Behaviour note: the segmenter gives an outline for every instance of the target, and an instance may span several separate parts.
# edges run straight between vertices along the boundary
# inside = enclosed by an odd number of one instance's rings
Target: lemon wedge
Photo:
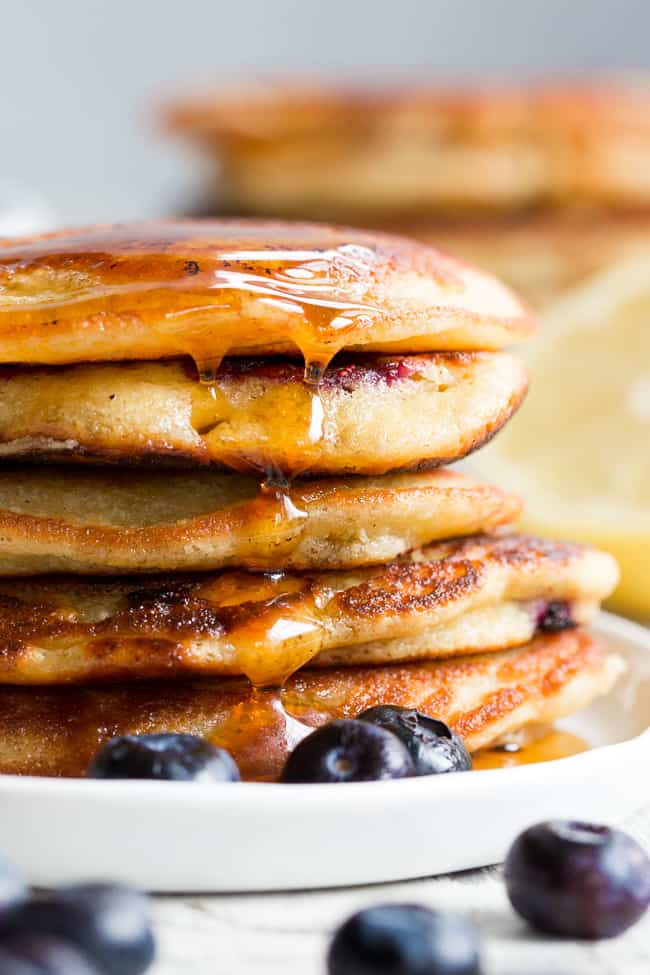
[[[609,605],[629,614],[650,618],[650,239],[648,256],[611,267],[547,307],[543,313],[539,339],[532,343],[529,358],[532,382],[528,398],[509,426],[475,460],[482,473],[523,494],[528,508],[521,525],[528,531],[591,543],[608,551],[618,559],[623,578]]]

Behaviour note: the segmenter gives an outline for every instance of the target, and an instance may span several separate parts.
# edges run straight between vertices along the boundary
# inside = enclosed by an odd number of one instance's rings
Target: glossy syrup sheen
[[[473,757],[473,766],[475,770],[517,767],[523,765],[541,763],[569,757],[587,751],[590,747],[586,741],[577,735],[557,729],[549,729],[545,734],[527,744],[511,746],[507,745],[479,750]]]
[[[295,345],[304,355],[307,381],[316,381],[331,358],[354,335],[367,332],[382,313],[367,297],[379,260],[373,248],[355,243],[343,234],[311,227],[286,227],[283,237],[277,226],[223,222],[216,224],[171,223],[101,228],[0,249],[0,327],[29,327],[110,314],[133,315],[170,340],[169,354],[190,354],[204,377],[212,376],[229,350],[245,347],[250,353],[278,343]]]

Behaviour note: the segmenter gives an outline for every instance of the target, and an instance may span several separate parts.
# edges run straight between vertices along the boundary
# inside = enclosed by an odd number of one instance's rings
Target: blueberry
[[[328,957],[328,975],[480,975],[479,947],[477,934],[474,927],[460,916],[432,911],[420,906],[395,904],[369,908],[352,916],[338,929],[330,946]]]
[[[460,738],[443,722],[413,709],[389,705],[371,707],[357,716],[359,720],[370,722],[391,732],[399,738],[408,750],[414,763],[416,776],[468,770],[472,769],[472,760]]]
[[[102,746],[91,761],[87,774],[89,778],[180,780],[200,782],[231,782],[240,780],[238,768],[228,752],[213,745],[200,737],[189,734],[161,733],[157,734],[132,735],[113,738]]]
[[[29,901],[16,907],[0,917],[0,947],[19,937],[40,935],[63,939],[87,955],[105,975],[139,975],[147,969],[154,957],[155,946],[145,897],[136,891],[121,885],[96,884],[66,887],[42,899]]]
[[[543,603],[538,612],[536,625],[538,630],[545,632],[557,632],[569,628],[574,627],[576,624],[571,612],[570,604],[566,601],[553,601],[551,600]]]
[[[5,975],[101,975],[100,971],[88,956],[71,943],[60,938],[27,931],[2,938],[0,942],[0,974]]]
[[[509,851],[505,865],[505,877],[509,899],[516,911],[534,927],[545,932],[573,938],[594,939],[613,937],[623,932],[641,917],[650,903],[650,860],[641,847],[626,833],[604,826],[566,821],[551,821],[533,826],[519,836]]]
[[[314,731],[301,741],[288,758],[282,774],[282,781],[289,783],[353,782],[402,778],[413,774],[413,764],[406,748],[392,733],[368,723],[352,720],[335,720]]]

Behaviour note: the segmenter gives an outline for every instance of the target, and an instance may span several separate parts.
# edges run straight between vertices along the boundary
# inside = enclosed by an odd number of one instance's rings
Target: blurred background
[[[172,214],[240,213],[326,219],[401,232],[447,249],[502,276],[537,309],[542,324],[540,341],[531,349],[532,393],[517,417],[494,443],[471,459],[475,469],[526,496],[526,528],[597,543],[618,557],[624,573],[614,606],[635,616],[650,617],[650,86],[650,5],[644,0],[351,0],[194,0],[185,4],[166,0],[22,0],[2,7],[0,77],[0,237],[64,225]],[[359,92],[359,86],[397,91],[382,100]],[[450,98],[448,86],[472,82],[471,94]],[[323,79],[324,88],[309,88],[313,78]]]
[[[61,222],[84,222],[158,214],[179,203],[183,193],[202,170],[199,161],[177,141],[161,139],[154,114],[162,96],[197,80],[306,73],[380,81],[401,76],[480,77],[483,73],[521,75],[543,72],[574,73],[616,67],[650,67],[650,6],[643,0],[431,0],[272,0],[193,0],[185,3],[168,0],[8,0],[2,5],[0,77],[0,179],[34,186]]]

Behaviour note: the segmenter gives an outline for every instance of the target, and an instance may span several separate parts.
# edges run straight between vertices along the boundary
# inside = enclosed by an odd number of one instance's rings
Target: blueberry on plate
[[[394,734],[369,723],[353,720],[334,720],[314,731],[301,741],[287,759],[281,778],[284,783],[328,783],[355,782],[402,778],[413,774],[413,763],[406,748]]]
[[[69,943],[89,958],[89,966],[93,964],[106,975],[139,975],[147,969],[153,960],[155,947],[148,910],[147,899],[140,893],[126,886],[107,884],[89,884],[66,887],[42,899],[36,899],[17,906],[0,917],[0,946],[15,944],[18,938],[33,938],[38,935],[60,939]]]
[[[616,936],[634,924],[644,913],[650,903],[650,859],[639,845],[624,832],[599,825],[558,820],[538,824],[524,831],[512,845],[505,863],[505,877],[508,895],[515,910],[534,927],[544,932],[573,938],[596,939]]]
[[[461,739],[443,722],[413,709],[390,705],[381,705],[370,708],[358,715],[358,720],[370,722],[391,732],[399,738],[409,751],[414,765],[416,776],[471,770],[472,760]]]
[[[228,752],[213,745],[200,737],[189,734],[167,733],[130,735],[112,738],[100,748],[92,760],[87,773],[89,778],[118,779],[148,779],[205,782],[234,782],[240,779],[238,767]]]
[[[475,928],[461,916],[431,911],[421,906],[394,904],[378,906],[363,910],[349,918],[336,932],[328,953],[328,975],[480,975],[479,944]]]
[[[70,942],[60,938],[26,931],[8,936],[0,941],[0,974],[5,975],[102,975],[101,971],[86,954]]]

